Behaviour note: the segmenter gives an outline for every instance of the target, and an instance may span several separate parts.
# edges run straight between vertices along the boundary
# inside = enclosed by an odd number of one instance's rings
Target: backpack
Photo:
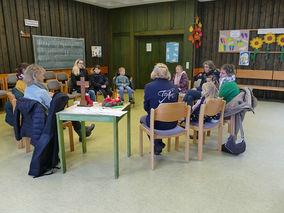
[[[222,151],[230,154],[237,155],[241,154],[241,153],[245,152],[246,148],[246,144],[244,138],[244,133],[241,119],[239,114],[237,114],[236,116],[236,120],[237,118],[239,123],[241,134],[241,141],[237,143],[236,142],[236,138],[233,133],[233,129],[234,123],[232,117],[234,116],[231,116],[231,134],[227,140],[225,144],[222,145]]]

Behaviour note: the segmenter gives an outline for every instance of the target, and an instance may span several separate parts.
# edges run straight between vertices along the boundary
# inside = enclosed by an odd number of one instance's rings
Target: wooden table
[[[68,108],[56,114],[57,120],[57,124],[59,147],[59,152],[62,171],[64,174],[66,171],[66,167],[65,150],[63,128],[63,121],[81,121],[82,143],[82,149],[83,153],[86,153],[87,149],[86,150],[85,121],[102,122],[108,122],[113,123],[113,127],[114,153],[114,175],[117,180],[119,173],[119,163],[118,140],[118,122],[127,114],[127,156],[130,157],[131,155],[130,127],[130,105],[129,103],[120,108],[114,109],[110,108],[106,108],[102,107],[97,104],[92,107],[78,107],[75,105]]]

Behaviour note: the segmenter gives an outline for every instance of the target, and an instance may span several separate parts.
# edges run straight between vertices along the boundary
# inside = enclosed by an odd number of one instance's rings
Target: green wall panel
[[[165,30],[170,29],[170,10],[169,3],[164,3],[162,4],[158,4],[150,5],[148,8],[148,29],[149,31],[160,30]]]

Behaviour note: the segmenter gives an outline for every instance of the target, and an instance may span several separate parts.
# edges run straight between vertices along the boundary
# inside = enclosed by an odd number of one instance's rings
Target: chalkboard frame
[[[80,58],[81,59],[83,59],[85,63],[85,54],[86,56],[85,49],[85,39],[83,38],[74,38],[64,37],[48,36],[34,35],[32,36],[33,40],[32,44],[33,42],[34,59],[35,63],[43,67],[44,69],[49,70],[59,70],[68,69],[72,69],[75,61]],[[74,60],[73,64],[69,66],[65,65],[67,66],[61,65],[63,66],[53,66],[51,67],[39,62],[38,59],[38,55],[36,53],[36,48],[38,47],[35,42],[37,38],[47,38],[60,39],[75,40],[82,42],[83,42],[82,45],[83,51],[83,55],[82,57],[78,57],[75,59]]]

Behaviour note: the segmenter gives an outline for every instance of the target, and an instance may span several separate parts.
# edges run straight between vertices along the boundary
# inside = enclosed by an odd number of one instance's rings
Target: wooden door
[[[150,77],[152,71],[156,63],[165,63],[168,67],[172,75],[175,71],[175,67],[179,64],[183,64],[182,58],[183,56],[182,52],[183,50],[183,35],[172,35],[168,36],[153,36],[137,37],[136,42],[137,58],[136,83],[136,87],[143,90],[146,84],[152,81]],[[177,63],[166,63],[166,42],[179,42],[179,58]],[[146,44],[151,42],[152,47],[152,51],[147,53],[146,48]]]

